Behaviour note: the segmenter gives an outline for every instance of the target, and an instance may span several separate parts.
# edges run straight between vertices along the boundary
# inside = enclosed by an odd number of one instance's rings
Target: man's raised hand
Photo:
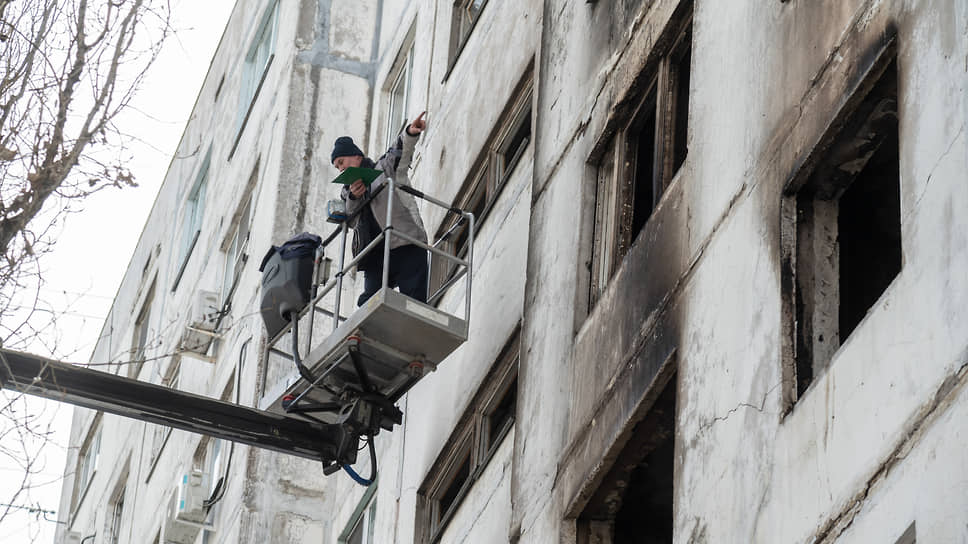
[[[412,136],[416,136],[423,132],[426,128],[426,121],[422,120],[427,111],[423,111],[407,128],[407,133]]]

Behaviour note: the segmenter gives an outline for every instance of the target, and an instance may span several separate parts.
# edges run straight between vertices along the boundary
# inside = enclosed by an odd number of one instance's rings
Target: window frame
[[[847,340],[862,324],[863,317],[855,321],[844,336],[841,312],[844,298],[841,292],[844,276],[840,268],[843,263],[840,246],[846,237],[841,233],[842,201],[859,180],[870,181],[865,175],[869,162],[858,164],[857,160],[873,161],[886,144],[896,145],[893,157],[899,163],[892,179],[878,178],[880,185],[893,184],[883,190],[897,190],[891,217],[897,220],[897,268],[878,295],[864,311],[864,316],[877,305],[904,267],[900,196],[901,119],[900,70],[896,39],[892,36],[871,59],[864,75],[829,124],[801,168],[784,187],[780,208],[780,238],[782,321],[782,357],[784,417],[789,414],[831,365],[836,355]],[[865,156],[851,161],[854,167],[846,178],[833,175],[841,161],[848,160],[842,146],[850,149],[858,139],[865,141]],[[878,107],[892,100],[895,106],[893,127],[880,116],[874,129],[873,116],[885,112]],[[878,271],[891,270],[879,262]],[[820,283],[830,287],[821,290],[815,287]]]
[[[480,233],[486,219],[533,141],[533,65],[529,64],[524,77],[518,84],[495,128],[483,146],[482,150],[454,199],[452,206],[475,213],[475,232]],[[463,259],[468,250],[461,241],[469,226],[462,218],[448,214],[441,223],[434,237],[439,249]],[[431,257],[429,299],[434,304],[440,301],[447,290],[436,292],[458,272],[459,266],[444,259]],[[518,147],[514,157],[507,157],[511,142],[524,126],[528,127],[528,136],[524,143]]]
[[[238,220],[233,223],[230,233],[226,238],[226,243],[223,244],[223,270],[221,292],[221,308],[225,310],[235,292],[241,272],[248,260],[248,248],[251,232],[252,209],[254,202],[253,194],[249,192],[243,198],[238,213]]]
[[[488,430],[488,420],[509,391],[512,384],[516,385],[520,358],[520,325],[518,325],[502,349],[459,421],[418,491],[417,534],[415,541],[422,543],[434,543],[438,541],[476,481],[487,467],[516,422],[517,387],[512,411],[507,421],[493,437],[486,437]],[[466,463],[467,468],[466,475],[446,507],[442,507],[441,500],[454,490],[453,485]]]
[[[383,150],[391,147],[407,120],[407,114],[411,95],[415,44],[414,35],[414,28],[411,28],[389,74],[386,79],[386,84],[384,90],[386,97],[386,106],[384,124],[385,136]],[[396,95],[395,91],[400,83],[404,85],[402,100],[399,104],[394,99]],[[396,116],[402,121],[398,125],[395,120]],[[401,115],[395,116],[395,112],[399,112]]]
[[[131,359],[128,363],[127,377],[137,379],[146,360],[146,352],[148,341],[148,335],[151,316],[151,307],[154,301],[156,283],[158,279],[153,279],[142,302],[141,307],[134,322],[134,330],[132,336],[132,342]]]
[[[236,125],[235,136],[228,157],[229,161],[233,157],[252,112],[274,59],[278,32],[279,7],[280,1],[274,0],[266,8],[259,26],[252,38],[242,65],[242,69],[238,104],[236,115]],[[257,62],[257,55],[263,46],[267,49],[265,59],[261,62]]]
[[[369,486],[361,498],[349,519],[343,530],[338,537],[337,544],[349,544],[353,535],[355,530],[359,527],[363,527],[362,544],[374,544],[373,536],[375,528],[375,522],[377,507],[376,492],[378,488],[378,484],[374,483],[374,485]]]
[[[71,518],[72,522],[86,497],[96,475],[101,454],[102,415],[99,411],[95,416],[79,451],[75,471],[75,479],[72,496]],[[92,447],[93,449],[93,460],[92,457]]]
[[[212,150],[210,146],[203,161],[183,207],[180,235],[179,256],[176,260],[179,264],[171,290],[172,292],[176,291],[200,237],[205,215],[204,214],[208,189]]]
[[[693,10],[691,4],[666,27],[672,38],[643,73],[645,85],[628,100],[629,107],[615,109],[622,112],[631,111],[626,120],[613,119],[607,124],[614,128],[603,131],[610,137],[597,147],[590,162],[595,171],[595,186],[590,257],[588,271],[587,313],[591,312],[608,287],[638,235],[646,228],[668,189],[676,178],[688,157],[689,111],[688,105],[693,31]],[[647,158],[652,170],[648,178],[641,178],[639,170],[643,160],[639,155],[641,139],[651,124],[653,128],[651,156]],[[637,210],[636,190],[651,189],[648,205]],[[684,88],[682,72],[683,62],[687,64]],[[683,109],[680,101],[684,95],[687,101]]]
[[[109,502],[110,507],[109,514],[110,518],[107,525],[109,544],[120,544],[121,524],[123,520],[124,510],[124,504],[127,474],[125,475]]]
[[[448,78],[458,61],[483,14],[484,10],[489,2],[488,0],[482,0],[477,13],[467,24],[466,32],[462,30],[462,26],[465,22],[463,16],[466,11],[465,7],[473,4],[476,0],[455,0],[452,5],[450,37],[448,51],[448,68],[443,80]]]
[[[172,427],[156,424],[148,424],[152,425],[151,434],[152,438],[151,443],[151,447],[148,452],[148,470],[145,479],[146,484],[150,480],[153,475],[173,430]],[[161,385],[173,389],[178,389],[180,376],[180,359],[174,358],[171,363],[164,376],[161,381]]]

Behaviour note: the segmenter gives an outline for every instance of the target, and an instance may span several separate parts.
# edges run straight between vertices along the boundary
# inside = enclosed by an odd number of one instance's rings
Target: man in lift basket
[[[361,178],[343,187],[341,197],[346,203],[346,214],[351,215],[363,208],[350,224],[354,229],[352,252],[354,257],[381,233],[385,227],[389,190],[376,191],[392,178],[396,186],[409,185],[408,172],[417,140],[426,127],[423,112],[405,128],[387,152],[375,162],[366,156],[348,135],[336,139],[331,157],[332,164],[341,172],[350,167],[363,167],[383,171],[368,186]],[[400,292],[422,302],[426,302],[428,271],[427,250],[399,237],[390,236],[388,287],[398,287]],[[404,191],[395,191],[392,214],[392,229],[427,244],[427,236],[414,196]],[[364,290],[356,303],[361,306],[382,287],[384,246],[378,245],[359,262],[358,267],[364,274]]]

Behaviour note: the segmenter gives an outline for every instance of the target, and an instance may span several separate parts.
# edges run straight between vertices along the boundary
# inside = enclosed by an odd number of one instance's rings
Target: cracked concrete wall
[[[966,296],[964,219],[949,211],[964,206],[966,43],[966,8],[958,2],[884,2],[696,2],[690,99],[689,156],[596,307],[586,316],[580,302],[590,209],[584,205],[584,227],[571,219],[575,203],[594,201],[593,148],[610,137],[609,119],[620,111],[678,2],[645,3],[616,29],[600,31],[619,8],[546,1],[540,64],[541,81],[524,339],[522,403],[530,422],[520,422],[516,433],[513,532],[522,542],[573,541],[573,521],[636,416],[671,358],[679,365],[675,513],[676,542],[806,542],[822,534],[833,540],[836,523],[887,460],[938,387],[965,363],[966,334],[959,309]],[[779,261],[779,205],[782,188],[801,166],[859,79],[871,49],[893,28],[897,31],[901,77],[901,180],[904,265],[899,276],[789,415],[783,416]],[[898,519],[878,532],[873,522],[864,534],[842,533],[847,542],[893,541],[919,513],[881,493]],[[961,512],[959,504],[930,499],[931,520]],[[929,529],[943,541],[961,540],[955,523]],[[960,461],[960,444],[945,454],[952,464]],[[861,500],[860,515],[876,507]],[[932,487],[917,493],[926,501]]]

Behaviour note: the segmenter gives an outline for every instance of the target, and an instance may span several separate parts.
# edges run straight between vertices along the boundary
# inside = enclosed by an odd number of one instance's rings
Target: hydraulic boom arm
[[[105,412],[320,461],[325,466],[355,463],[359,436],[347,430],[343,425],[319,423],[258,410],[185,392],[43,358],[35,355],[0,349],[0,384],[3,388]]]

